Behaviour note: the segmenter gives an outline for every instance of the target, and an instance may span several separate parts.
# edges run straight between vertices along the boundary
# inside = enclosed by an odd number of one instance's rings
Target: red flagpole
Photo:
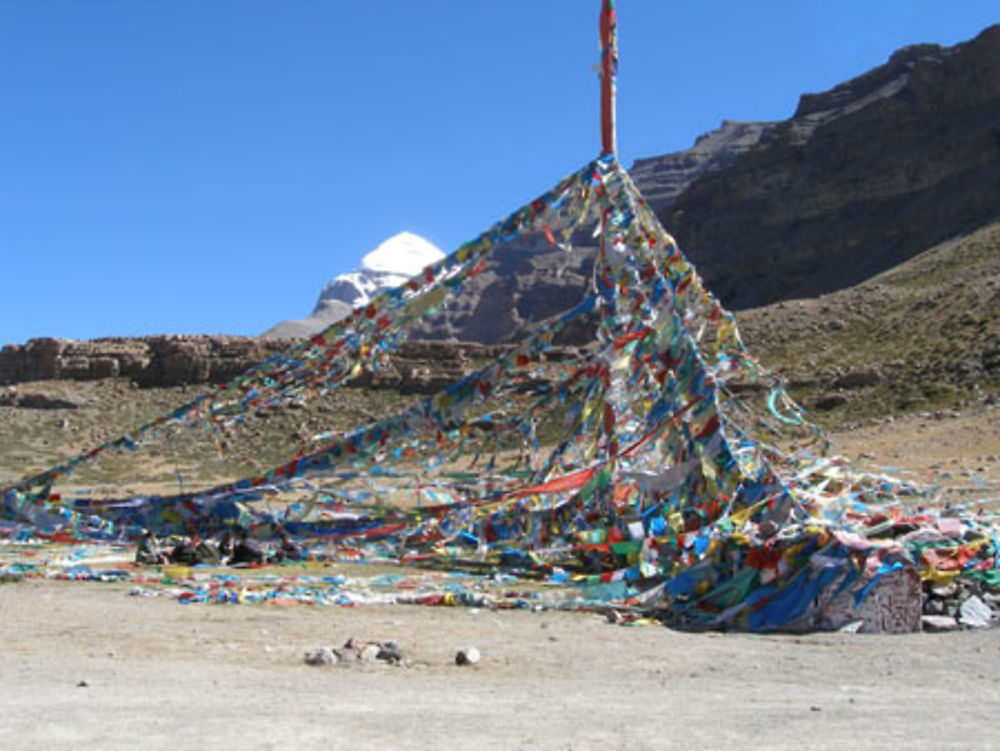
[[[616,78],[618,61],[616,16],[614,0],[601,0],[600,32],[601,42],[601,109],[602,155],[617,153],[615,118]]]

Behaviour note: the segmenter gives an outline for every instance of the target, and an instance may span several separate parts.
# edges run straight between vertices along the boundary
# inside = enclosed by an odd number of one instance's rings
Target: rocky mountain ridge
[[[740,122],[725,120],[717,129],[701,135],[689,149],[664,155],[637,159],[630,169],[631,176],[641,190],[648,204],[659,214],[669,209],[680,194],[696,179],[702,175],[720,170],[730,165],[737,157],[756,146],[765,134],[776,123],[762,122]]]
[[[731,308],[742,309],[785,299],[808,297],[852,286],[894,266],[947,239],[969,233],[1000,216],[1000,25],[988,28],[972,40],[949,48],[921,44],[897,51],[886,64],[823,93],[804,95],[794,116],[765,130],[759,141],[724,168],[702,174],[683,190],[661,219],[699,269],[711,289]]]

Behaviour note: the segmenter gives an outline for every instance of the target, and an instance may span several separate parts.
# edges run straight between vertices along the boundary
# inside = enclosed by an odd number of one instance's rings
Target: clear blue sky
[[[0,0],[0,344],[42,335],[74,338],[155,333],[259,333],[280,320],[306,315],[326,280],[356,266],[362,255],[398,230],[414,230],[449,252],[598,153],[597,0],[144,0]],[[919,42],[956,43],[1000,20],[998,0],[620,0],[619,140],[622,162],[684,148],[723,119],[783,119],[792,113],[801,92],[821,91],[881,63],[899,46]]]

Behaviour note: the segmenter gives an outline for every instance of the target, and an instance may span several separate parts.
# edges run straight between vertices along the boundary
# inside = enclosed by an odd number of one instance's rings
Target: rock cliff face
[[[283,350],[287,343],[241,337],[203,336],[152,336],[140,338],[109,338],[86,341],[73,341],[50,338],[33,339],[22,345],[7,345],[0,349],[0,384],[11,384],[25,381],[57,379],[84,380],[119,377],[127,377],[142,386],[166,386],[226,381],[266,358]]]
[[[923,44],[898,50],[885,65],[821,94],[804,95],[793,118],[765,129],[759,142],[722,169],[699,175],[660,217],[726,305],[739,309],[791,298],[812,296],[850,286],[898,264],[945,239],[970,232],[1000,215],[1000,26],[992,26],[971,41],[949,48]]]
[[[588,233],[574,239],[574,251],[569,253],[553,247],[541,233],[526,236],[497,248],[487,262],[485,271],[464,283],[461,295],[449,301],[441,312],[422,321],[413,328],[413,337],[425,339],[450,339],[458,341],[473,341],[491,344],[514,341],[526,330],[578,303],[589,280],[596,250]]]
[[[773,123],[757,122],[736,122],[726,120],[717,130],[701,135],[690,149],[669,154],[636,160],[629,173],[640,188],[649,205],[658,213],[663,213],[671,207],[678,196],[696,179],[702,175],[720,170],[728,166],[740,155],[757,145]]]
[[[34,339],[22,345],[8,345],[0,349],[0,386],[51,379],[84,380],[124,377],[143,387],[161,387],[226,382],[259,362],[284,350],[290,343],[284,340],[213,336],[158,336],[133,339],[111,338],[80,342],[57,339]],[[467,343],[411,341],[405,342],[391,358],[387,369],[361,375],[353,384],[375,388],[390,388],[405,393],[434,393],[449,383],[472,372],[483,362],[501,355],[507,347]],[[22,397],[6,397],[0,392],[0,406],[42,407],[46,405],[26,403]],[[575,350],[555,348],[547,354],[550,361],[575,356]]]

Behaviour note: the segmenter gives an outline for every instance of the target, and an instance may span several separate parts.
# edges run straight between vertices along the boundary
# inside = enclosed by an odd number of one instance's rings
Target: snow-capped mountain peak
[[[381,292],[401,285],[422,271],[425,267],[442,259],[445,254],[431,242],[413,233],[403,231],[387,239],[363,257],[359,269],[338,275],[323,288],[313,311],[309,318],[282,322],[266,332],[263,336],[307,336],[320,331],[332,323],[346,316],[352,309],[368,303]]]
[[[429,241],[413,233],[403,231],[384,241],[362,259],[361,269],[378,273],[404,274],[409,278],[421,272],[426,266],[439,260],[444,257],[444,253]]]
[[[401,285],[413,276],[421,272],[423,268],[443,258],[445,253],[425,239],[412,233],[404,231],[392,236],[362,258],[360,270],[340,274],[323,288],[314,313],[318,311],[330,301],[339,301],[353,307],[366,304],[381,291]]]

